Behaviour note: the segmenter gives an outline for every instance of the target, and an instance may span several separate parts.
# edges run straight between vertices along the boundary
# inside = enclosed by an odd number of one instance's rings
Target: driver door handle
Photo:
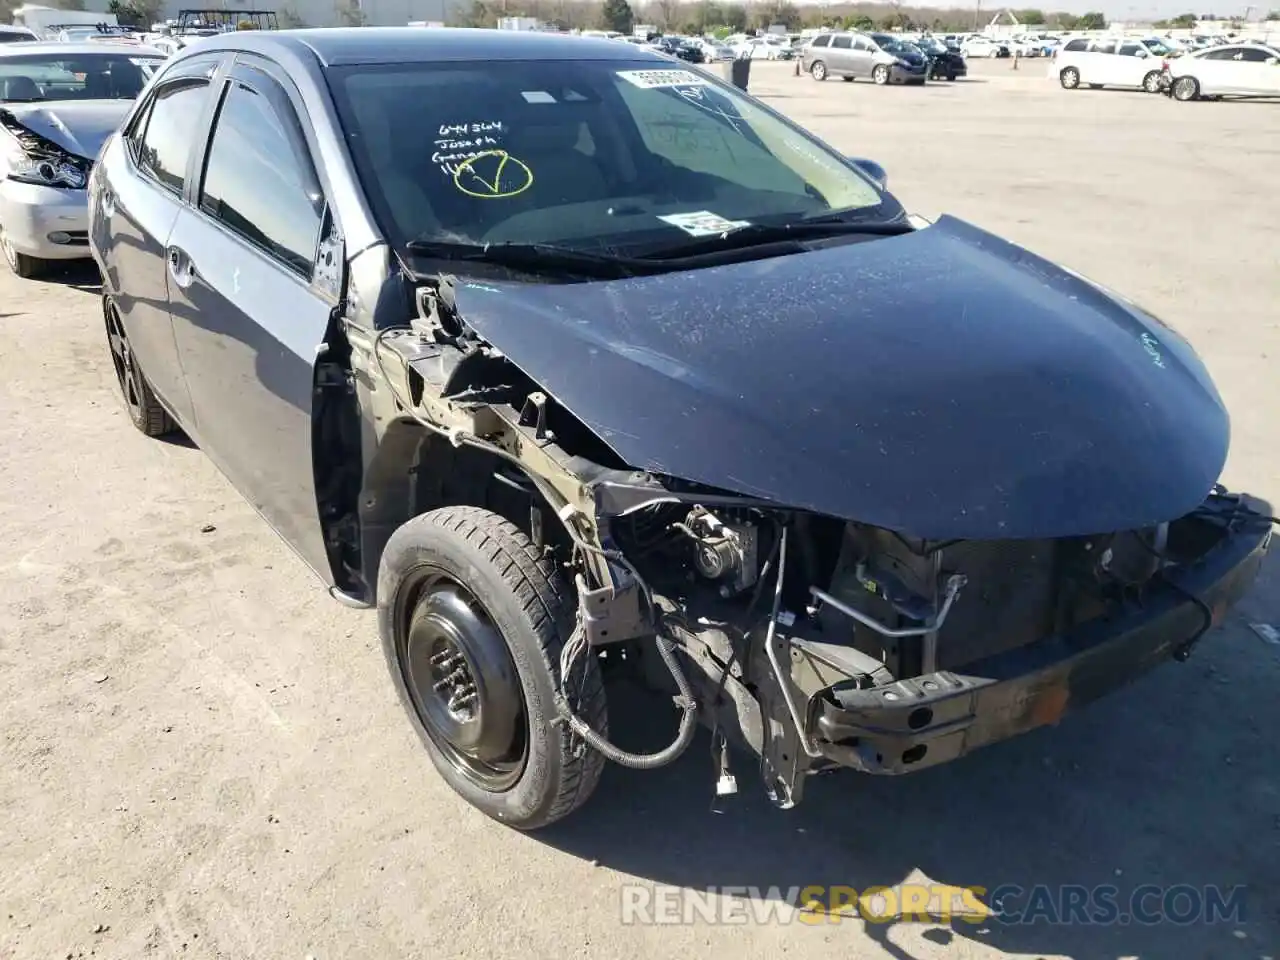
[[[178,285],[185,288],[191,284],[197,277],[197,272],[193,262],[187,253],[179,247],[171,246],[167,250],[167,261],[169,272]]]

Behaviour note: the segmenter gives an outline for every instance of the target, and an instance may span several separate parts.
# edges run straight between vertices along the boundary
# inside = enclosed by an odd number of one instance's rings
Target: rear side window
[[[264,75],[254,88],[238,80],[231,83],[216,120],[199,199],[200,208],[252,244],[300,274],[310,277],[323,216],[323,204],[310,158],[306,154],[296,118],[283,91]]]
[[[812,43],[812,47],[825,47],[829,45],[831,40],[830,35],[821,35],[814,39]]]
[[[147,115],[136,141],[136,161],[160,183],[178,193],[183,191],[187,163],[197,138],[208,91],[208,80],[192,78],[176,82],[160,90],[147,109]]]
[[[1116,51],[1116,44],[1113,42],[1103,42],[1095,45],[1093,49],[1096,52],[1108,54],[1114,54]]]
[[[1081,52],[1086,50],[1088,46],[1088,41],[1082,38],[1069,41],[1063,49],[1068,52]]]
[[[1202,59],[1211,60],[1229,60],[1235,57],[1237,51],[1230,49],[1212,51],[1204,55]]]
[[[847,36],[838,36],[833,39],[831,46],[835,48],[846,49],[851,48],[851,37]]]

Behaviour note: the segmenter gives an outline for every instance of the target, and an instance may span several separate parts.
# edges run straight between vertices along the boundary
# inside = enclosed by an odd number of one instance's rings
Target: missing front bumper
[[[964,672],[941,671],[868,689],[837,683],[811,697],[806,734],[823,757],[839,765],[874,774],[897,775],[944,763],[980,747],[1057,721],[1065,714],[1133,681],[1198,638],[1205,628],[1205,605],[1212,613],[1212,627],[1220,624],[1227,611],[1249,590],[1271,541],[1271,525],[1255,522],[1230,534],[1195,566],[1167,575],[1169,587],[1151,598],[1145,606],[969,665]]]

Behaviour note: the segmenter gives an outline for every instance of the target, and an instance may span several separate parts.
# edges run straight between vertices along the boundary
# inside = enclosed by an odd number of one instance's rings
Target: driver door
[[[329,583],[332,574],[319,523],[312,454],[314,362],[339,299],[341,272],[318,266],[320,256],[334,257],[337,233],[295,100],[301,99],[278,67],[242,54],[221,90],[201,176],[190,185],[185,206],[174,225],[166,251],[174,335],[186,377],[201,446],[237,488],[291,546]]]

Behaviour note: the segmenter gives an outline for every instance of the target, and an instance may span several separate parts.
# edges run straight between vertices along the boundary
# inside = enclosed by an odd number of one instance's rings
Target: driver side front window
[[[160,185],[180,195],[184,187],[187,164],[197,137],[209,89],[209,82],[202,78],[185,78],[162,88],[154,96],[132,138],[135,162]]]

